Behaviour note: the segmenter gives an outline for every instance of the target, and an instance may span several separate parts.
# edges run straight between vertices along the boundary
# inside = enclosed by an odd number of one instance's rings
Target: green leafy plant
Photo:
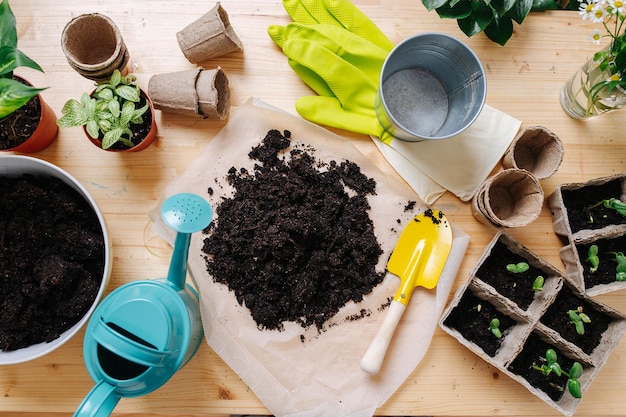
[[[590,273],[594,273],[598,269],[600,261],[599,259],[598,252],[598,246],[594,244],[589,247],[588,252],[588,256],[586,260],[586,262],[587,262],[591,265],[589,269]]]
[[[434,10],[442,18],[456,19],[460,29],[469,37],[484,31],[485,35],[491,40],[501,45],[505,45],[512,35],[514,30],[514,22],[521,25],[528,14],[533,10],[559,9],[566,8],[575,8],[579,5],[570,5],[569,0],[564,2],[552,0],[422,0],[423,5],[430,11]]]
[[[542,291],[543,289],[544,281],[545,281],[543,276],[538,276],[533,282],[532,286],[532,290],[537,292],[538,291]]]
[[[614,260],[617,264],[616,269],[616,281],[622,282],[626,281],[626,256],[621,252],[609,252],[614,255]]]
[[[607,208],[615,210],[618,213],[623,216],[626,216],[626,203],[622,202],[618,199],[614,198],[605,199],[598,202],[588,207],[590,209],[592,209],[602,205]],[[626,60],[626,55],[625,58]]]
[[[133,148],[131,124],[143,124],[143,116],[149,108],[148,102],[142,108],[135,108],[140,101],[141,92],[136,83],[136,77],[131,74],[123,77],[119,70],[115,70],[109,81],[98,85],[92,95],[84,93],[80,100],[71,99],[66,102],[61,111],[63,116],[56,121],[59,127],[85,126],[87,133],[94,138],[102,137],[102,149],[109,149],[118,142],[129,148]]]
[[[36,88],[14,79],[13,72],[17,67],[27,67],[38,71],[43,72],[42,68],[25,54],[17,49],[17,41],[16,20],[9,4],[9,0],[3,0],[0,4],[0,119],[4,118],[21,108],[35,96],[46,88]]]
[[[570,319],[571,323],[573,323],[575,327],[576,331],[579,335],[585,335],[585,329],[584,325],[592,322],[588,315],[583,312],[583,308],[579,306],[576,310],[568,310],[567,313]]]
[[[521,273],[526,271],[530,268],[529,267],[528,263],[524,262],[520,262],[516,264],[511,263],[506,265],[506,268],[509,272],[514,273]]]
[[[500,328],[499,330],[500,322],[498,318],[493,318],[490,322],[489,326],[490,330],[495,337],[499,339],[502,338],[502,334]]]
[[[578,362],[574,362],[568,371],[563,370],[561,366],[558,362],[557,353],[552,349],[547,349],[545,357],[540,357],[541,365],[533,364],[533,369],[540,371],[542,374],[547,376],[551,374],[558,376],[564,375],[568,378],[567,387],[570,394],[575,398],[582,398],[582,393],[579,380],[583,373],[583,366]]]

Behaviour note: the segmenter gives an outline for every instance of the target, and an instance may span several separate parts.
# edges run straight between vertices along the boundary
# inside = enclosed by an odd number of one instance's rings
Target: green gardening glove
[[[382,48],[390,51],[395,46],[378,27],[352,3],[348,0],[283,0],[283,6],[294,22],[306,25],[326,24],[342,28],[369,41]],[[285,40],[280,38],[280,26],[270,26],[270,34],[279,47],[282,47]],[[277,30],[272,34],[273,27]]]
[[[381,137],[383,131],[378,121],[374,108],[374,102],[379,83],[380,72],[385,59],[393,45],[376,27],[372,22],[350,3],[346,1],[324,1],[323,13],[319,11],[322,2],[307,0],[308,8],[303,0],[284,0],[293,8],[287,9],[291,16],[306,23],[292,23],[285,26],[270,26],[268,31],[273,40],[283,49],[290,65],[303,81],[317,93],[320,97],[301,97],[296,103],[296,109],[302,117],[313,122],[354,132]],[[351,11],[352,20],[332,18],[328,16],[346,15],[330,7],[328,3],[343,4],[343,11]],[[370,40],[356,34],[363,27],[367,27]],[[313,23],[323,21],[330,23]],[[333,14],[327,10],[334,10]]]

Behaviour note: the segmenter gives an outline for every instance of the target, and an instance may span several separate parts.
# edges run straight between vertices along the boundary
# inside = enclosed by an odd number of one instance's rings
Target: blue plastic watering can
[[[161,213],[164,222],[177,233],[167,279],[143,280],[127,284],[113,291],[95,310],[86,329],[83,351],[85,363],[90,375],[96,384],[85,398],[75,413],[74,417],[108,417],[122,397],[136,397],[150,393],[166,383],[176,371],[186,364],[196,352],[203,337],[198,294],[186,281],[188,252],[192,233],[203,230],[210,224],[213,214],[211,207],[204,199],[194,194],[182,193],[169,198],[162,204]]]

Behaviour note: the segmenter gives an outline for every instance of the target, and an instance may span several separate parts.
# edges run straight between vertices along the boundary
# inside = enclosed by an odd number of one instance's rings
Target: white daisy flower
[[[595,29],[592,33],[589,38],[594,44],[599,45],[601,42],[602,37],[602,33],[599,29]]]

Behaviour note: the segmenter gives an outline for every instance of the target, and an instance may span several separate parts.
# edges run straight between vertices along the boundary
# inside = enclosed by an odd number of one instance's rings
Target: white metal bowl
[[[98,217],[104,238],[105,250],[104,270],[99,290],[92,305],[84,316],[75,324],[64,332],[56,339],[50,342],[45,342],[12,351],[6,351],[0,350],[0,365],[16,364],[36,359],[53,351],[61,346],[69,340],[86,324],[102,297],[110,277],[111,269],[111,249],[110,240],[104,218],[95,201],[84,187],[72,176],[62,169],[51,163],[34,157],[17,155],[0,156],[0,177],[13,177],[25,174],[56,177],[63,181],[75,190],[87,201]]]

